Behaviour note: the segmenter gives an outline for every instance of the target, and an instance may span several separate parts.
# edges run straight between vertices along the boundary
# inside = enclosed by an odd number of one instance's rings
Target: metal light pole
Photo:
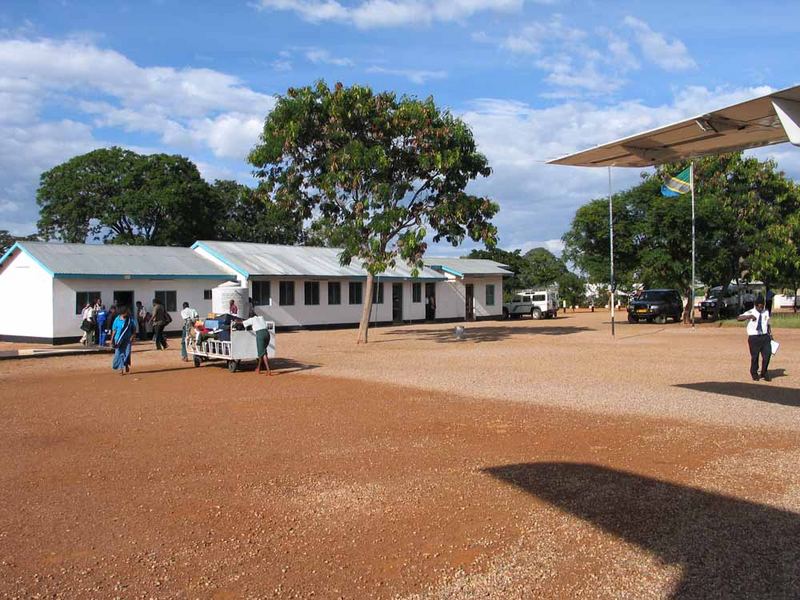
[[[694,177],[694,162],[691,161],[690,166],[691,207],[692,229],[692,275],[690,300],[691,322],[693,330],[695,326],[695,312],[694,314],[696,281],[695,268],[696,253],[695,230],[695,200]]]
[[[610,297],[611,307],[611,327],[612,337],[615,337],[615,286],[614,259],[614,246],[613,223],[613,204],[611,182],[611,166],[608,166],[608,189],[609,211],[610,248],[610,279],[611,293]]]

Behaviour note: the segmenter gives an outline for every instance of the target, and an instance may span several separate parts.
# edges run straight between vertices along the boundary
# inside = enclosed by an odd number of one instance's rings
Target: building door
[[[392,300],[393,322],[398,323],[402,322],[403,318],[403,303],[402,299],[403,291],[403,283],[394,283],[392,286]]]
[[[474,284],[465,284],[465,318],[468,322],[474,320]]]
[[[116,306],[125,306],[129,308],[129,309],[133,309],[134,301],[134,291],[113,291],[113,301]]]
[[[425,320],[434,320],[436,317],[436,306],[435,283],[425,283]]]

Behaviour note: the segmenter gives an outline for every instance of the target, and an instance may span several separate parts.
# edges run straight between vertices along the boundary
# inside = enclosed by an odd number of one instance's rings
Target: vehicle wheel
[[[629,314],[628,317],[628,322],[634,324],[638,323],[638,318],[634,316]]]
[[[540,320],[542,317],[542,311],[538,307],[534,307],[531,311],[531,315],[532,319],[536,320]]]
[[[233,373],[237,371],[238,367],[238,361],[233,360],[229,360],[227,363],[228,369],[231,373]]]
[[[660,325],[665,324],[667,319],[665,315],[658,315],[653,319],[655,323]]]
[[[704,312],[701,312],[701,320],[707,320],[708,318],[708,313]]]
[[[193,363],[195,367],[200,367],[201,363],[201,361],[200,357],[196,356],[194,356],[193,359]]]
[[[507,308],[503,308],[502,311],[502,316],[503,320],[508,320],[510,317],[509,312]]]

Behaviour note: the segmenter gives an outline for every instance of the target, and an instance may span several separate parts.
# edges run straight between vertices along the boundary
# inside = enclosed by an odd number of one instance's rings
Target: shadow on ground
[[[315,369],[320,367],[320,365],[300,362],[289,358],[274,358],[269,360],[270,368],[276,374],[286,374]],[[193,363],[189,362],[178,366],[166,368],[158,368],[147,370],[135,370],[135,364],[132,374],[138,375],[145,374],[153,374],[187,370],[194,368]],[[200,368],[220,368],[227,369],[227,362],[223,360],[213,361],[202,362]],[[255,371],[255,361],[245,363],[241,363],[239,371]]]
[[[800,591],[800,515],[790,512],[697,489],[595,465],[547,462],[508,465],[486,468],[484,472],[593,524],[614,536],[654,554],[663,561],[682,566],[683,574],[671,597],[681,599],[718,598],[746,598],[753,599],[798,598]]]
[[[762,381],[757,383],[733,382],[704,382],[681,384],[676,384],[675,387],[716,394],[736,397],[789,406],[800,406],[800,389],[782,387]],[[784,369],[775,372],[772,376],[777,377],[784,376]],[[798,596],[800,597],[800,590]]]
[[[577,326],[529,326],[515,327],[511,325],[505,327],[499,326],[482,326],[471,324],[459,325],[465,327],[461,338],[457,337],[455,331],[457,324],[451,324],[444,328],[430,329],[396,329],[384,333],[390,336],[404,336],[420,340],[427,340],[441,343],[472,342],[476,343],[501,341],[514,336],[529,335],[559,336],[579,333],[585,331],[593,331],[592,328]],[[398,340],[377,340],[376,343],[392,342]]]

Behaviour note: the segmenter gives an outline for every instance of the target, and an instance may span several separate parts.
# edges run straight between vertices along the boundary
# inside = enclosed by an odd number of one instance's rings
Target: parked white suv
[[[552,318],[556,318],[558,311],[558,295],[557,291],[550,289],[542,290],[524,290],[516,293],[511,302],[504,303],[503,308],[503,319],[515,318],[524,315],[530,315],[533,319]]]

